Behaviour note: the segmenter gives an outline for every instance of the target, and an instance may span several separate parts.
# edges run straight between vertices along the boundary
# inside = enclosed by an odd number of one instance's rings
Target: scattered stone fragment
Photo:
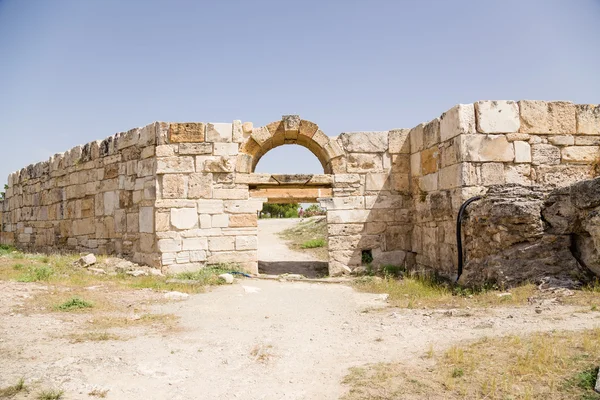
[[[257,293],[261,291],[261,289],[257,287],[249,286],[244,286],[242,285],[243,290],[244,288],[245,293]]]
[[[168,292],[164,294],[164,298],[170,300],[187,300],[185,299],[189,298],[189,294],[176,291],[171,291],[173,292]]]
[[[97,268],[88,268],[88,272],[89,271],[97,275],[105,275],[106,273],[107,272],[103,269]]]
[[[232,274],[226,273],[222,274],[221,273],[218,277],[226,283],[228,284],[232,284],[234,282],[234,278]]]
[[[78,261],[79,265],[84,266],[82,267],[87,267],[95,264],[97,260],[95,256],[95,255],[91,253],[81,257]]]
[[[149,268],[148,271],[150,275],[155,276],[164,276],[162,272],[158,269],[154,268]]]
[[[136,270],[132,271],[127,271],[126,274],[129,275],[136,277],[141,276],[146,276],[149,274],[145,271],[141,270]]]

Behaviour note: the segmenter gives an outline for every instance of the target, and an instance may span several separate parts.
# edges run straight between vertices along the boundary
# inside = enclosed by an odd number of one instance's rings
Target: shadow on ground
[[[273,275],[278,275],[287,273],[292,274],[300,274],[308,278],[316,278],[328,276],[328,263],[319,261],[259,261],[258,265],[259,273]]]

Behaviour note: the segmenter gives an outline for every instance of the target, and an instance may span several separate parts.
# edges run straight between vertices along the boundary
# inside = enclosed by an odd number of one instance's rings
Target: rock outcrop
[[[460,282],[469,286],[492,282],[502,286],[510,286],[528,281],[539,282],[544,278],[550,277],[565,282],[578,282],[588,280],[592,275],[600,276],[600,177],[592,180],[582,181],[567,187],[549,191],[542,187],[514,185],[500,185],[491,188],[483,199],[471,206],[465,225],[465,243],[466,261]]]

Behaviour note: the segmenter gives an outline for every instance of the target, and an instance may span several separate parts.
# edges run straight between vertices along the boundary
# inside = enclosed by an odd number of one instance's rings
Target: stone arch
[[[263,127],[255,127],[247,132],[248,136],[241,146],[237,162],[237,172],[250,173],[254,171],[259,160],[270,150],[285,144],[297,144],[306,148],[316,156],[323,167],[325,174],[332,174],[345,172],[345,154],[335,138],[328,137],[319,129],[318,125],[310,121],[300,119],[299,115],[284,115],[281,120],[273,122]]]

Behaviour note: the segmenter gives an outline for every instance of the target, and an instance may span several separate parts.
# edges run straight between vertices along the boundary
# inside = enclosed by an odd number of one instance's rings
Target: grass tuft
[[[325,239],[320,238],[318,239],[312,239],[302,243],[301,248],[306,249],[310,249],[324,247],[326,243]]]
[[[17,281],[22,282],[29,282],[48,281],[52,275],[53,275],[54,271],[52,267],[45,265],[40,266],[34,266],[30,267],[26,273],[17,278]],[[22,264],[16,264],[21,266],[22,270]]]
[[[74,297],[56,306],[57,309],[61,311],[67,311],[78,310],[88,308],[93,308],[93,303],[87,301],[77,297]]]
[[[24,378],[20,378],[15,385],[10,386],[5,388],[0,388],[0,399],[7,398],[12,398],[18,393],[26,389],[25,382]]]
[[[65,391],[61,390],[52,389],[50,390],[45,390],[39,393],[37,397],[38,400],[58,400],[62,398]]]
[[[105,398],[108,392],[108,390],[106,390],[94,389],[88,393],[88,395],[94,397]]]

